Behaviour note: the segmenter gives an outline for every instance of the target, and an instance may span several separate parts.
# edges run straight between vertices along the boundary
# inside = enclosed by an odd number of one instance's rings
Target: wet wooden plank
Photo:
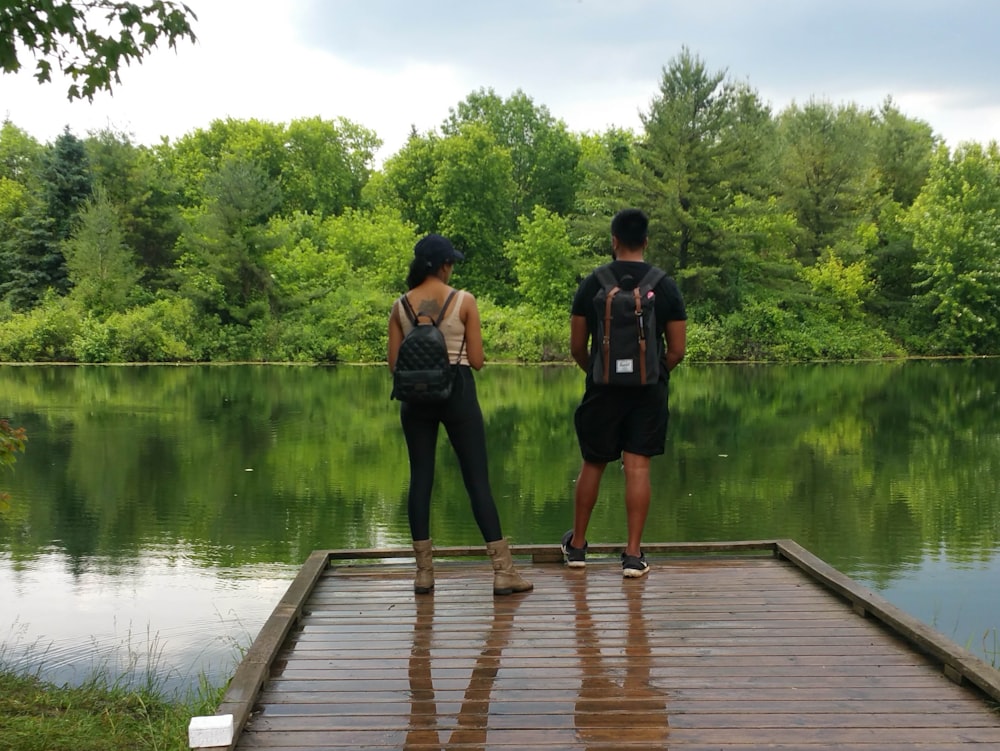
[[[859,610],[855,591],[832,591],[780,554],[781,543],[761,543],[772,555],[736,555],[713,545],[708,556],[682,557],[673,545],[645,579],[624,582],[613,556],[577,572],[555,564],[518,562],[537,587],[533,593],[493,599],[486,560],[439,562],[434,595],[413,596],[410,566],[384,562],[330,566],[316,580],[290,634],[270,665],[270,673],[236,748],[311,751],[322,748],[471,749],[725,749],[774,748],[957,749],[975,745],[1000,748],[1000,719],[979,687],[958,686],[943,673],[941,656],[959,663],[968,656],[946,645],[934,653],[904,640],[880,617],[866,617],[883,607],[876,596]],[[989,686],[989,666],[971,665]],[[792,553],[811,566],[816,563],[791,546]]]
[[[249,718],[253,703],[271,671],[272,663],[297,621],[308,598],[328,564],[328,556],[321,552],[313,552],[304,564],[241,661],[228,687],[222,703],[217,710],[218,715],[233,714],[236,737]]]
[[[940,663],[946,675],[957,683],[967,680],[996,700],[1000,701],[1000,673],[949,640],[942,638],[941,634],[852,580],[793,541],[782,541],[776,547],[776,555],[793,562],[814,579],[852,603],[856,612],[867,617],[873,617],[907,640],[912,645]]]

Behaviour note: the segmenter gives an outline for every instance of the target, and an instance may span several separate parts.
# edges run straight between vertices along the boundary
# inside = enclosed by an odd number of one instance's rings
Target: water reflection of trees
[[[16,556],[31,556],[55,543],[74,555],[136,556],[147,545],[183,541],[211,564],[236,566],[261,561],[297,562],[311,549],[405,543],[405,448],[399,434],[397,405],[388,399],[388,375],[380,367],[197,366],[193,367],[0,367],[0,411],[28,429],[33,441],[6,482],[13,499],[0,518],[0,546]],[[1000,529],[982,520],[1000,518],[994,479],[1000,475],[999,360],[969,360],[779,366],[684,366],[675,374],[671,399],[672,421],[666,458],[653,463],[656,497],[646,539],[685,540],[791,537],[849,573],[857,560],[886,575],[932,550],[963,560],[994,554]],[[583,386],[579,372],[567,367],[490,366],[479,375],[494,486],[507,531],[520,543],[557,541],[566,524],[578,456],[570,418]],[[442,440],[431,529],[438,544],[475,544],[459,474]],[[621,478],[610,472],[593,523],[594,534],[608,541],[621,537]]]

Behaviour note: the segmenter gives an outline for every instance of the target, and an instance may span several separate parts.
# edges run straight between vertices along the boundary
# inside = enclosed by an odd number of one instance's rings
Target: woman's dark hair
[[[411,290],[420,284],[431,274],[435,272],[445,264],[441,263],[435,264],[427,259],[420,257],[415,257],[411,262],[406,279],[407,288]]]
[[[446,264],[452,264],[457,260],[463,260],[465,255],[456,250],[449,239],[436,233],[431,233],[418,240],[414,247],[414,259],[411,263],[407,279],[407,286],[411,289],[423,282],[429,274],[433,273]]]

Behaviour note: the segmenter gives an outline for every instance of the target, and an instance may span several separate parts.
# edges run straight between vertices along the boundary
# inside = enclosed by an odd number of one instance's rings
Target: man
[[[587,547],[586,533],[607,463],[621,459],[625,475],[625,498],[627,525],[627,543],[621,558],[624,578],[639,578],[650,570],[640,546],[651,498],[650,457],[663,454],[669,414],[667,401],[669,372],[684,358],[686,343],[686,311],[675,281],[663,275],[646,295],[653,303],[656,329],[655,344],[659,361],[658,374],[645,385],[596,384],[592,365],[600,356],[596,333],[601,323],[595,298],[604,287],[596,270],[581,283],[573,301],[571,323],[571,353],[576,363],[586,372],[585,394],[575,413],[575,425],[583,461],[574,492],[574,527],[563,536],[562,549],[568,567],[584,567]],[[611,224],[613,262],[607,266],[628,296],[653,267],[642,258],[648,243],[648,217],[639,209],[625,209],[616,214]]]

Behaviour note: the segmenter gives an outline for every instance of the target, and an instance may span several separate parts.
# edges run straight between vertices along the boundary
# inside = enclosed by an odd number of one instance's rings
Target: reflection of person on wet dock
[[[408,668],[411,707],[409,727],[403,749],[418,747],[433,748],[440,740],[438,729],[437,708],[434,691],[431,664],[431,647],[433,628],[434,601],[430,598],[414,598],[415,608],[413,640]]]
[[[593,751],[610,751],[617,748],[626,729],[630,742],[641,739],[649,742],[649,748],[663,748],[669,733],[666,692],[653,684],[651,678],[653,662],[644,616],[642,612],[643,582],[627,582],[617,597],[606,591],[592,593],[605,611],[609,604],[625,603],[627,611],[617,617],[622,629],[611,631],[608,622],[595,626],[588,599],[588,583],[584,581],[574,587],[576,636],[577,652],[580,659],[581,681],[578,698],[575,705],[575,723],[578,736],[586,749]]]
[[[423,751],[435,748],[445,749],[460,744],[463,749],[484,749],[486,745],[491,696],[501,663],[503,649],[508,645],[515,616],[522,598],[506,598],[493,600],[493,616],[481,650],[474,663],[468,684],[453,723],[447,715],[438,715],[439,701],[434,691],[432,671],[432,645],[434,614],[434,598],[415,598],[416,614],[414,625],[414,637],[409,664],[409,679],[411,699],[411,719],[403,749],[419,748]],[[450,703],[442,698],[440,704]]]

